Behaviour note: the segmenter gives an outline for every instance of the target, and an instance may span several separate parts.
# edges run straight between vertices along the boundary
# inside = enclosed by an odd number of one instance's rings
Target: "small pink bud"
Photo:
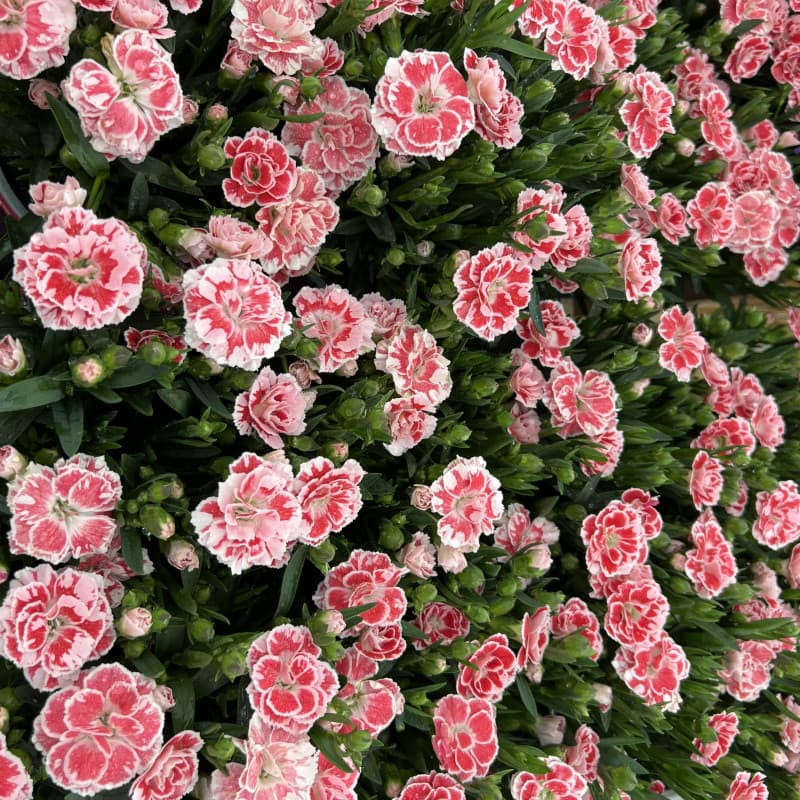
[[[550,716],[539,716],[536,721],[535,726],[535,731],[541,746],[545,747],[550,746],[556,746],[562,744],[566,728],[566,717],[559,715],[552,715]]]
[[[124,637],[130,639],[139,638],[147,634],[152,626],[152,615],[148,610],[142,607],[136,607],[125,610],[117,621],[116,627],[119,634]]]
[[[209,121],[220,123],[228,119],[228,109],[224,104],[216,103],[208,107],[206,111],[206,115]]]
[[[344,442],[335,442],[330,445],[331,451],[334,457],[338,459],[347,459],[349,452],[349,446]]]
[[[695,143],[686,138],[680,139],[676,145],[676,149],[679,154],[684,157],[691,157],[695,151]]]
[[[603,713],[607,712],[611,708],[613,700],[613,690],[609,685],[598,683],[593,683],[592,687],[594,694],[594,699],[598,706],[599,710]]]
[[[175,568],[182,571],[190,571],[199,568],[199,560],[194,545],[190,542],[180,539],[171,539],[167,555],[168,562]]]
[[[0,374],[9,377],[15,376],[25,369],[27,361],[22,344],[19,340],[7,334],[0,339]]]
[[[94,386],[104,378],[106,373],[106,369],[100,358],[94,355],[81,357],[81,359],[72,364],[71,370],[73,382],[80,387],[87,388]]]
[[[157,685],[153,691],[153,698],[156,703],[163,711],[167,711],[174,707],[175,705],[174,697],[171,688],[165,685]]]
[[[435,576],[435,560],[436,550],[428,535],[419,531],[414,534],[411,542],[405,545],[397,554],[398,560],[414,575],[421,578],[429,578]]]
[[[631,388],[631,390],[637,398],[641,396],[644,392],[646,388],[650,385],[650,379],[646,378],[642,378],[634,382]]]
[[[184,125],[188,125],[194,122],[198,115],[199,111],[199,107],[196,101],[189,97],[184,97],[182,108],[182,120]]]
[[[9,710],[4,706],[0,706],[0,733],[4,734],[8,732],[9,728],[10,716]]]
[[[645,323],[639,323],[634,328],[632,334],[632,338],[635,343],[641,346],[648,346],[653,337],[653,329]]]
[[[794,147],[800,145],[800,137],[795,131],[785,131],[780,136],[776,145],[781,148]]]
[[[317,383],[321,383],[321,379],[319,375],[311,369],[309,362],[302,360],[293,361],[289,366],[289,373],[295,378],[302,389],[307,389],[313,382]]]
[[[43,79],[36,78],[30,81],[28,92],[28,99],[39,108],[46,111],[50,109],[47,101],[47,95],[50,94],[57,98],[61,97],[61,92],[59,86],[53,82]]]
[[[432,241],[428,240],[422,240],[416,244],[416,249],[418,256],[423,257],[428,257],[432,254],[434,249],[434,245]]]
[[[357,361],[354,359],[350,359],[342,364],[336,371],[336,374],[346,377],[353,377],[357,373],[358,369]]]
[[[346,628],[346,624],[343,615],[338,610],[327,610],[320,613],[321,618],[326,627],[328,633],[335,636],[343,632]]]
[[[13,480],[16,476],[24,471],[28,462],[26,458],[15,448],[10,445],[5,445],[0,448],[0,478],[7,480]]]
[[[676,570],[680,572],[684,572],[687,559],[684,553],[675,553],[670,560],[671,566]]]
[[[411,495],[410,502],[412,506],[420,510],[430,510],[432,499],[432,494],[429,487],[426,485],[417,484],[415,485]]]

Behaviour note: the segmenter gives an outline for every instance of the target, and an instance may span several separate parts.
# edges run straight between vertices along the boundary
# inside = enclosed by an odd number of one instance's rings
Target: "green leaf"
[[[403,636],[413,639],[425,639],[426,635],[420,629],[408,622],[402,619],[401,623]]]
[[[154,366],[142,360],[134,359],[125,366],[115,371],[104,384],[113,389],[127,388],[147,383],[165,375],[170,371],[170,367],[166,365]]]
[[[338,739],[337,735],[327,731],[318,727],[313,727],[309,733],[309,737],[314,745],[328,760],[332,764],[338,768],[343,772],[349,773],[353,771],[352,768],[345,759],[342,747]]]
[[[122,397],[107,385],[102,383],[88,390],[89,394],[90,394],[102,402],[109,404],[114,404],[122,402]]]
[[[30,426],[41,413],[41,409],[37,408],[14,412],[0,413],[0,445],[13,444]]]
[[[343,618],[346,626],[348,627],[362,620],[362,615],[376,606],[378,603],[373,602],[344,609],[341,612]]]
[[[180,389],[159,389],[157,392],[158,397],[167,405],[178,413],[181,417],[186,417],[188,414],[191,396],[188,392]]]
[[[232,414],[226,407],[214,389],[207,383],[201,383],[188,376],[185,379],[186,384],[195,396],[205,405],[225,420],[232,420]]]
[[[132,662],[138,671],[149,677],[157,678],[161,676],[165,673],[165,668],[161,661],[156,656],[150,652],[146,652],[138,658],[132,659]]]
[[[185,675],[170,681],[169,685],[172,690],[175,705],[171,711],[173,727],[176,732],[190,728],[194,724],[195,706],[195,692],[192,680]]]
[[[122,555],[129,568],[138,575],[144,574],[144,568],[140,535],[136,529],[130,526],[123,526],[121,530],[122,551]]]
[[[537,284],[534,282],[531,287],[531,292],[528,311],[536,329],[540,334],[545,335],[540,306],[540,298]]]
[[[128,199],[128,220],[144,219],[147,213],[150,199],[148,183],[145,173],[137,172],[131,184]]]
[[[68,147],[85,171],[92,177],[109,174],[109,163],[105,157],[94,149],[83,134],[78,117],[65,102],[56,98],[52,95],[48,95],[48,104]]]
[[[67,396],[51,407],[51,411],[55,429],[62,449],[66,456],[70,457],[78,453],[83,438],[84,426],[84,414],[83,405],[79,398],[72,396]]]
[[[173,166],[152,157],[148,157],[142,163],[134,165],[124,161],[120,162],[133,174],[143,174],[149,183],[165,188],[191,195],[202,195],[202,190],[197,187],[195,181]]]
[[[279,617],[285,615],[293,603],[297,590],[301,572],[304,565],[308,548],[307,545],[300,545],[296,547],[284,572],[279,595],[278,604],[274,616]]]
[[[522,673],[518,673],[515,680],[518,692],[523,705],[533,719],[538,718],[538,711],[534,697],[527,679]]]
[[[35,408],[57,402],[64,396],[63,383],[49,376],[39,376],[17,382],[0,390],[0,412],[9,412]]]
[[[528,43],[513,39],[507,36],[499,35],[486,35],[471,43],[470,46],[476,48],[497,49],[512,53],[532,60],[553,61],[553,56],[538,48]]]

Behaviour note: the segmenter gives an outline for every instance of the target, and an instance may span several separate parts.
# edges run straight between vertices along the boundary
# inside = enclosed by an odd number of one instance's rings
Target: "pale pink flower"
[[[82,206],[86,199],[87,194],[74,176],[68,176],[63,184],[49,181],[41,181],[30,186],[29,191],[32,202],[28,206],[32,213],[44,218],[48,217],[53,213],[67,207],[73,207]]]

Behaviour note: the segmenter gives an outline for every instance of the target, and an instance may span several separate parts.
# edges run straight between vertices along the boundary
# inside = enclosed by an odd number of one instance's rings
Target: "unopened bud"
[[[175,521],[171,514],[159,506],[152,504],[146,504],[139,510],[139,518],[142,525],[149,533],[159,539],[166,540],[172,537],[175,532]]]
[[[152,615],[146,608],[140,607],[126,609],[117,621],[116,626],[117,632],[123,637],[129,639],[136,639],[146,635],[150,632],[152,625]]]
[[[100,383],[106,377],[106,368],[100,358],[95,355],[86,355],[71,364],[70,370],[72,379],[74,384],[82,388],[90,388]]]

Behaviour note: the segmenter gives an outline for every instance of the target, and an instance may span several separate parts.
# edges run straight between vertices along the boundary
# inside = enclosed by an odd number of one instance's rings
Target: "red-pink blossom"
[[[102,578],[98,575],[66,568],[57,573],[48,563],[20,570],[14,574],[0,611],[0,653],[25,671],[26,676],[39,690],[51,690],[74,680],[78,671],[86,662],[103,656],[114,643],[113,621]]]
[[[619,462],[624,446],[624,434],[619,429],[611,429],[589,438],[598,451],[603,460],[589,458],[584,456],[581,463],[581,470],[586,476],[596,475],[607,477],[613,474]]]
[[[465,795],[463,787],[449,775],[435,772],[417,775],[408,779],[404,787],[398,796],[397,800],[465,800]]]
[[[359,485],[365,473],[359,462],[349,458],[341,467],[337,467],[327,458],[317,457],[301,464],[294,482],[294,491],[299,503],[302,517],[300,540],[315,547],[326,540],[331,533],[338,532],[355,520],[362,506],[362,497]]]
[[[313,4],[307,0],[235,0],[232,7],[231,37],[240,49],[258,58],[267,69],[278,75],[291,75],[300,70],[304,59],[311,55],[315,48],[315,41],[312,32],[315,22]]]
[[[771,642],[756,640],[738,640],[736,649],[728,652],[725,657],[723,669],[718,672],[725,685],[725,689],[729,695],[743,702],[751,702],[757,699],[760,693],[769,686],[772,669],[776,652]]]
[[[201,502],[191,514],[191,522],[198,536],[198,541],[210,551],[235,574],[255,565],[274,567],[283,566],[289,557],[291,547],[299,536],[301,529],[301,509],[292,487],[293,477],[289,464],[269,457],[263,458],[246,451],[230,465],[228,477],[218,485],[217,495]]]
[[[753,431],[760,445],[774,452],[784,442],[785,424],[775,399],[772,395],[766,395],[760,399],[750,419]]]
[[[269,725],[278,727],[295,734],[306,733],[318,719],[325,714],[328,705],[339,689],[336,673],[330,665],[319,659],[322,650],[314,643],[310,630],[306,627],[286,624],[275,628],[257,638],[247,652],[247,664],[251,679],[248,689],[248,695],[254,709]]]
[[[635,164],[622,164],[620,172],[621,184],[621,189],[631,202],[640,207],[646,209],[651,207],[652,203],[657,194],[649,187],[649,180],[639,165]]]
[[[800,496],[797,485],[793,480],[781,481],[775,490],[758,492],[756,503],[756,512],[758,517],[753,526],[753,537],[761,544],[774,550],[778,550],[800,539]]]
[[[126,158],[134,163],[141,163],[159,138],[169,131],[183,124],[183,96],[178,75],[172,63],[171,56],[149,32],[137,30],[126,30],[114,37],[104,51],[109,66],[108,70],[94,60],[85,58],[77,62],[62,85],[65,97],[78,113],[83,131],[96,150],[109,156]]]
[[[374,348],[372,337],[375,323],[366,313],[361,303],[346,290],[335,284],[330,284],[321,289],[305,286],[297,293],[293,301],[296,310],[298,326],[303,328],[306,336],[317,339],[321,342],[316,358],[319,371],[332,372]]]
[[[580,329],[574,321],[566,312],[562,304],[557,301],[545,300],[540,303],[540,311],[543,333],[538,330],[532,319],[526,318],[517,323],[516,331],[522,340],[522,352],[532,359],[537,359],[544,366],[553,367],[560,363],[563,358],[562,351],[580,336]]]
[[[133,29],[146,31],[156,39],[172,38],[176,32],[168,27],[168,8],[158,0],[115,0],[111,15],[111,20],[119,29]]]
[[[391,442],[384,445],[390,454],[399,456],[434,434],[437,422],[434,415],[435,407],[430,404],[424,394],[391,399],[384,404],[383,410],[387,417]]]
[[[236,398],[233,415],[234,424],[241,435],[257,434],[270,448],[279,449],[283,446],[282,436],[297,436],[302,434],[305,429],[305,413],[313,404],[316,395],[314,391],[303,392],[294,377],[289,374],[276,375],[269,367],[264,367],[259,373],[251,387]]]
[[[695,230],[694,239],[698,247],[704,248],[712,244],[723,246],[732,234],[734,227],[734,199],[727,184],[719,182],[710,182],[703,185],[692,199],[688,201],[686,208],[688,216],[688,226]]]
[[[396,555],[397,560],[413,574],[421,578],[429,578],[435,576],[436,572],[435,568],[436,564],[435,560],[436,550],[427,533],[418,531],[413,534],[412,540],[403,547]]]
[[[659,231],[664,238],[671,243],[677,245],[681,239],[688,236],[687,219],[687,213],[680,201],[671,193],[665,193],[659,197],[660,201],[655,211],[648,212],[648,217],[650,221]]]
[[[730,465],[733,455],[740,449],[747,456],[751,456],[756,447],[756,440],[753,435],[750,423],[741,417],[736,416],[725,419],[713,420],[691,443],[692,447],[705,449],[711,452],[726,465]]]
[[[261,231],[231,215],[215,215],[210,216],[207,224],[208,230],[206,242],[215,252],[218,257],[236,259],[258,259],[264,254],[267,244]]]
[[[549,642],[552,628],[552,615],[549,606],[542,606],[532,614],[527,612],[523,615],[521,627],[521,645],[517,655],[518,667],[524,670],[530,679],[536,682],[540,682],[542,677],[542,663],[545,651]]]
[[[360,776],[360,772],[350,758],[344,758],[351,768],[350,772],[345,772],[327,760],[320,752],[317,758],[317,770],[315,781],[310,790],[310,800],[356,800],[355,786]],[[216,800],[226,800],[223,797],[213,794]]]
[[[406,612],[407,602],[405,591],[397,585],[407,570],[393,566],[387,554],[355,549],[347,560],[330,569],[314,594],[313,600],[320,609],[326,610],[333,609],[341,611],[363,605],[374,604],[372,608],[361,613],[361,621],[353,627],[353,631],[360,631],[364,626],[396,624]]]
[[[32,201],[28,206],[31,212],[45,219],[55,212],[59,211],[66,207],[75,207],[82,206],[86,199],[87,194],[74,176],[68,176],[63,184],[49,181],[41,181],[31,185],[29,189],[29,193]]]
[[[666,632],[662,631],[657,639],[641,648],[620,647],[612,663],[617,673],[632,692],[642,698],[646,705],[663,705],[666,711],[677,711],[681,705],[680,684],[689,674],[691,665],[682,647],[675,642]]]
[[[543,188],[525,188],[519,193],[516,204],[517,218],[517,229],[513,234],[513,239],[526,248],[525,253],[534,270],[540,270],[560,244],[567,231],[567,222],[561,211],[564,200],[564,192],[561,184],[549,181],[542,181]],[[538,233],[531,235],[527,229],[528,223],[534,223],[538,229],[542,223],[552,232],[543,238]]]
[[[193,789],[198,779],[198,754],[203,745],[203,738],[193,730],[179,732],[167,741],[152,763],[148,767],[130,786],[130,800],[179,800]]]
[[[736,582],[737,567],[731,545],[725,538],[722,530],[710,509],[706,509],[692,526],[691,533],[692,548],[686,554],[685,571],[692,581],[699,596],[707,599],[718,595],[728,586]]]
[[[782,720],[781,739],[782,743],[790,752],[795,754],[800,753],[800,723],[787,716],[783,716]],[[788,711],[796,716],[800,715],[800,705],[795,698],[790,695],[783,696],[778,694],[778,698]]]
[[[494,532],[494,545],[503,548],[510,556],[538,545],[546,546],[556,543],[559,537],[559,529],[554,523],[542,516],[537,517],[532,520],[529,511],[519,503],[512,503],[505,510],[496,525]]]
[[[530,264],[523,259],[519,251],[504,243],[499,243],[490,248],[485,248],[460,265],[455,274],[453,280],[458,293],[454,301],[453,308],[456,317],[475,332],[481,338],[492,341],[498,336],[511,330],[515,325],[520,311],[528,306],[532,280],[532,270]]]
[[[402,626],[397,622],[389,625],[377,626],[370,626],[363,629],[358,639],[353,646],[365,656],[374,661],[381,661],[394,660],[400,657],[406,649],[406,642],[403,636]]]
[[[319,119],[308,122],[287,122],[282,129],[281,138],[289,153],[300,158],[302,165],[315,171],[324,182],[329,193],[334,197],[365,176],[375,164],[378,153],[378,136],[370,121],[370,98],[364,90],[349,86],[338,76],[321,77],[322,92],[316,97],[290,108],[291,114],[304,115],[325,114]]]
[[[74,328],[92,330],[121,322],[137,308],[143,288],[146,249],[126,224],[114,218],[100,219],[93,212],[79,207],[67,207],[48,216],[40,233],[35,233],[27,244],[15,250],[13,276],[31,300],[45,327],[64,330]]]
[[[437,525],[437,531],[443,544],[453,547],[468,546],[471,552],[477,550],[479,537],[492,532],[492,523],[502,515],[502,497],[499,480],[489,473],[484,459],[478,456],[467,459],[460,457],[449,463],[443,474],[431,485],[432,501],[431,510],[442,516]]]
[[[603,645],[599,621],[596,616],[580,598],[573,597],[556,609],[551,618],[551,634],[553,639],[562,639],[576,633],[584,638],[588,644],[589,650],[589,658],[594,661],[598,660],[603,650]]]
[[[726,800],[768,800],[768,789],[765,783],[766,777],[763,773],[758,772],[752,773],[740,771],[736,775],[731,783]]]
[[[186,318],[185,340],[189,345],[220,364],[251,370],[258,369],[263,359],[273,357],[283,339],[290,331],[290,315],[284,307],[278,285],[247,260],[217,259],[200,268],[187,271],[184,275],[184,311]]]
[[[582,524],[581,537],[587,548],[586,561],[590,573],[602,575],[607,578],[630,573],[636,566],[644,564],[648,556],[647,540],[640,515],[635,507],[618,500],[614,500],[598,513],[586,517]]]
[[[494,706],[487,700],[476,698],[467,699],[451,694],[440,699],[436,705],[433,717],[435,731],[432,741],[433,750],[442,768],[463,782],[486,776],[499,750]]]
[[[55,785],[84,796],[123,785],[142,772],[156,757],[161,747],[164,714],[153,697],[154,682],[128,670],[118,663],[103,664],[81,673],[75,684],[50,695],[34,723],[33,743],[44,756],[45,769]]]
[[[692,463],[690,479],[690,491],[695,508],[700,512],[705,507],[716,506],[719,502],[723,487],[723,475],[724,467],[721,461],[711,456],[706,451],[701,451],[696,454]]]
[[[683,313],[677,305],[662,312],[658,327],[658,333],[665,340],[659,349],[659,362],[662,367],[674,373],[679,381],[689,382],[692,370],[701,366],[704,354],[709,346],[701,334],[696,331],[692,311]]]
[[[381,137],[387,150],[401,155],[430,156],[442,160],[456,151],[464,137],[473,129],[475,122],[474,108],[469,98],[467,83],[455,67],[447,53],[420,50],[415,52],[404,51],[398,58],[389,58],[375,89],[375,98],[371,112],[373,126]]]
[[[425,605],[414,622],[417,628],[424,634],[424,638],[413,639],[412,643],[416,649],[420,650],[438,643],[445,645],[450,644],[457,639],[465,637],[469,633],[470,627],[469,619],[457,608],[441,601],[435,601]]]
[[[650,297],[661,285],[661,255],[655,239],[642,237],[635,233],[628,237],[623,247],[620,258],[620,270],[622,275],[627,300],[636,302],[645,297]]]
[[[273,205],[285,200],[293,189],[296,178],[296,166],[283,144],[270,132],[260,128],[252,128],[243,138],[238,136],[230,137],[225,141],[224,150],[226,157],[233,160],[230,169],[230,177],[223,180],[222,187],[227,201],[232,205],[243,208],[256,203],[261,206]]]
[[[547,386],[547,391],[544,401],[552,415],[552,423],[563,437],[584,433],[589,436],[595,436],[616,428],[617,420],[617,411],[616,407],[617,393],[609,376],[604,372],[591,369],[582,374],[572,360],[565,357],[552,370]]]
[[[548,800],[552,798],[559,800],[582,800],[589,790],[586,779],[574,768],[567,763],[553,756],[547,756],[543,760],[547,769],[546,773],[534,774],[525,771],[515,773],[511,780],[510,790],[513,800]]]
[[[0,733],[0,796],[6,800],[33,800],[33,782],[22,761],[7,748],[6,740],[4,734]],[[454,797],[447,800],[463,800],[463,797],[459,798]]]
[[[464,698],[476,697],[485,699],[495,703],[501,699],[505,690],[515,678],[518,667],[515,655],[508,645],[508,639],[503,633],[488,636],[460,669],[456,684],[457,693]]]
[[[67,460],[60,459],[50,468],[33,463],[9,485],[8,504],[12,514],[9,536],[9,546],[12,553],[29,555],[58,564],[70,558],[107,551],[116,530],[116,522],[112,514],[121,497],[122,489],[119,476],[107,467],[104,457],[95,457],[79,454]]]
[[[605,632],[621,645],[628,647],[642,647],[656,640],[665,626],[669,611],[669,604],[656,581],[648,580],[631,581],[626,579],[617,586],[606,596],[608,607],[603,621]]]
[[[714,732],[716,739],[712,742],[704,742],[698,737],[693,740],[693,745],[699,752],[691,754],[691,759],[696,762],[708,767],[714,766],[717,762],[727,755],[733,742],[739,731],[739,720],[735,712],[721,712],[711,716],[707,722],[708,727]]]
[[[598,51],[604,31],[602,24],[598,16],[592,7],[577,0],[556,0],[552,5],[552,11],[548,14],[549,23],[544,43],[545,51],[554,56],[560,69],[577,80],[585,79],[598,59]],[[556,69],[556,61],[552,65]]]
[[[664,133],[674,133],[674,128],[669,118],[675,103],[675,98],[659,76],[652,72],[642,71],[635,74],[627,81],[626,90],[632,96],[622,104],[619,111],[620,116],[628,131],[628,146],[632,154],[638,158],[648,158],[659,146]]]
[[[600,739],[597,733],[587,725],[583,724],[575,732],[575,744],[566,748],[563,760],[581,774],[588,784],[597,779],[600,754],[598,744]]]

